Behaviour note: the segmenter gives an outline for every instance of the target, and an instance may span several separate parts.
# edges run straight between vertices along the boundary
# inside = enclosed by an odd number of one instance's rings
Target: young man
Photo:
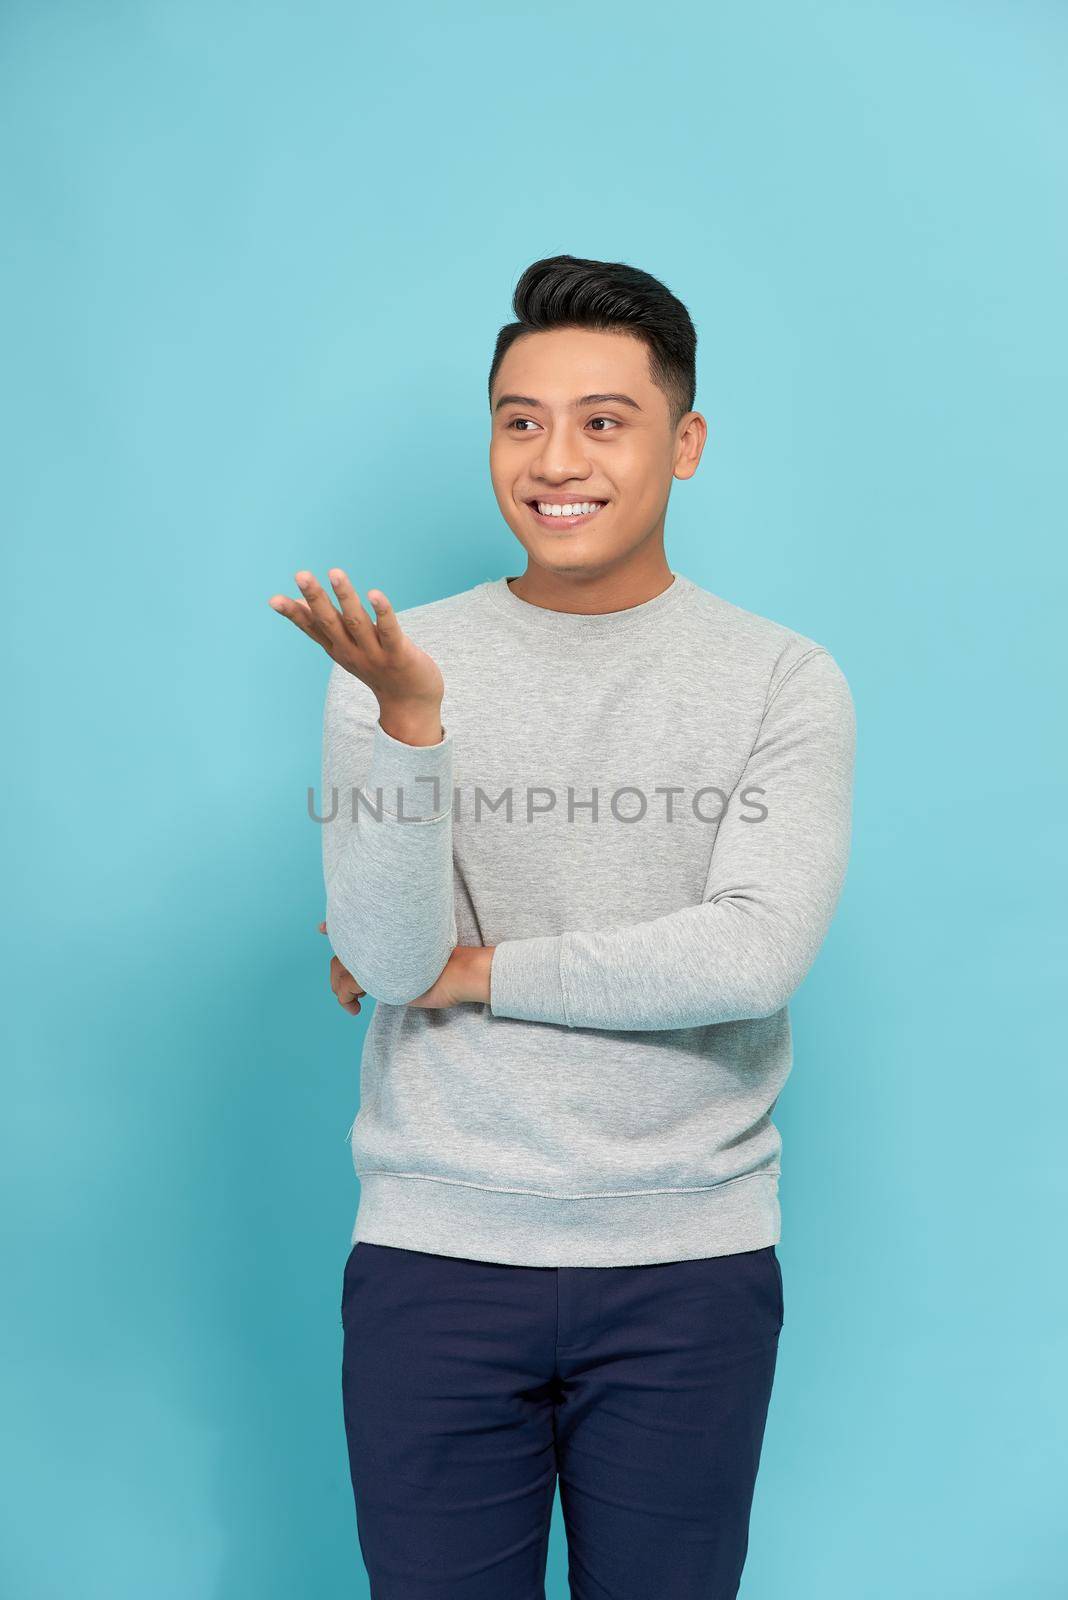
[[[733,605],[668,567],[663,534],[671,484],[696,472],[708,430],[694,407],[696,335],[686,309],[658,280],[627,266],[557,256],[522,275],[490,369],[491,475],[500,511],[528,557],[524,572],[398,613],[372,588],[373,619],[342,570],[330,571],[337,607],[309,572],[296,574],[304,599],[271,601],[331,656],[323,753],[323,843],[333,988],[348,1010],[374,996],[351,1146],[362,1192],[342,1289],[344,1410],[360,1542],[374,1594],[396,1600],[528,1600],[541,1595],[554,1490],[559,1476],[572,1594],[585,1600],[720,1600],[737,1595],[783,1314],[778,1191],[781,1139],[770,1117],[792,1064],[788,1001],[814,961],[840,896],[849,850],[856,721],[849,687],[832,654],[813,639]]]

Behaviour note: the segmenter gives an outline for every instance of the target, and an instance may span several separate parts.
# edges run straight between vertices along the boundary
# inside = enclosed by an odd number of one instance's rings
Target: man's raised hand
[[[387,597],[377,588],[367,592],[376,614],[370,618],[343,569],[333,568],[328,575],[338,602],[337,608],[312,573],[301,569],[294,576],[304,598],[299,601],[278,593],[268,603],[322,647],[333,661],[368,685],[380,704],[383,726],[396,737],[414,743],[437,743],[441,736],[439,713],[445,686],[441,672],[434,660],[405,634]]]

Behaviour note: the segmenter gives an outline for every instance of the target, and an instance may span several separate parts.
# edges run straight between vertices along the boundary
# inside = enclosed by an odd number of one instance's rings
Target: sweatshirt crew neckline
[[[561,611],[539,606],[516,595],[509,586],[509,578],[522,575],[511,575],[488,581],[483,587],[485,594],[498,611],[510,617],[513,622],[529,629],[573,640],[598,639],[637,632],[656,623],[692,596],[695,586],[691,580],[679,573],[673,573],[673,582],[657,595],[634,606],[611,612],[590,614]]]

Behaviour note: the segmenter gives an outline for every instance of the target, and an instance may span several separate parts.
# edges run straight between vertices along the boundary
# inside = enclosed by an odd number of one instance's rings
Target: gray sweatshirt
[[[771,1114],[793,1063],[788,1001],[813,964],[839,899],[849,857],[855,741],[854,707],[845,675],[824,646],[676,575],[652,600],[612,614],[580,615],[543,609],[515,596],[504,577],[397,613],[406,632],[439,663],[445,683],[440,744],[409,747],[382,730],[373,692],[336,664],[330,672],[324,716],[322,836],[329,944],[376,1004],[363,1044],[359,1109],[350,1138],[361,1195],[352,1240],[503,1263],[542,1266],[638,1265],[754,1250],[780,1241],[780,1136]],[[489,1003],[426,1009],[407,1004],[431,988],[456,944],[493,945]]]

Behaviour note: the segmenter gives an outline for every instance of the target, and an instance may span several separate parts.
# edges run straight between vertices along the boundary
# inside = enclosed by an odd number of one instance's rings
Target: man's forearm
[[[335,669],[328,691],[324,728],[323,771],[323,856],[329,938],[339,960],[375,998],[387,1004],[404,1005],[427,990],[443,970],[456,943],[452,833],[452,743],[441,723],[439,702],[382,707],[366,687]]]

